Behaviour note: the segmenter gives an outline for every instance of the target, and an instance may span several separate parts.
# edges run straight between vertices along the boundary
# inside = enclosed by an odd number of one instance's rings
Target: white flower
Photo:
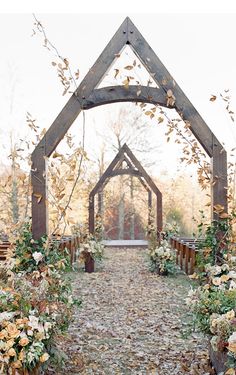
[[[49,330],[52,328],[52,324],[49,322],[45,322],[44,325],[44,329],[47,333],[48,331]]]
[[[229,337],[228,342],[231,343],[235,343],[236,341],[236,332],[232,332],[234,333]]]
[[[218,266],[215,266],[209,267],[210,273],[213,275],[218,275],[222,272],[221,267],[217,265]]]
[[[236,256],[231,256],[230,260],[232,263],[236,263]]]
[[[44,257],[43,254],[40,252],[34,252],[32,255],[37,265]]]
[[[236,279],[236,272],[234,271],[230,271],[228,275],[230,277],[228,278],[235,279]]]
[[[222,271],[229,271],[229,265],[227,264],[223,264],[221,267]]]
[[[11,320],[14,315],[14,312],[4,312],[0,313],[0,323],[3,321],[7,321]]]
[[[28,325],[30,326],[32,330],[36,329],[37,331],[39,328],[39,321],[38,317],[36,317],[32,315],[29,316],[29,321]]]
[[[230,290],[236,289],[236,282],[232,280],[231,280],[230,284],[229,289]]]

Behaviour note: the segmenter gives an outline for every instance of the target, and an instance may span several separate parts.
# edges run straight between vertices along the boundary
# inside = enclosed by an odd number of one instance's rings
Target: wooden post
[[[190,257],[190,254],[189,243],[186,243],[185,246],[185,271],[187,275],[188,273],[188,265]]]
[[[162,209],[162,194],[158,192],[156,196],[156,201],[157,199],[156,206],[156,218],[157,232],[160,234],[162,232],[163,226]]]
[[[94,206],[95,200],[94,195],[91,195],[90,193],[89,200],[89,233],[94,234],[95,226],[94,210]]]
[[[212,218],[216,220],[219,218],[216,212],[214,212],[214,206],[219,205],[224,206],[224,212],[227,212],[228,207],[227,200],[227,190],[228,186],[227,179],[227,154],[223,147],[219,144],[217,140],[213,139],[213,146],[212,169],[212,208]]]
[[[48,234],[48,213],[47,190],[46,161],[44,157],[44,147],[42,146],[41,148],[37,148],[32,155],[31,184],[32,182],[32,232],[33,238],[37,240],[43,236],[43,235]]]
[[[151,218],[152,202],[152,194],[151,190],[148,190],[148,226],[152,225],[151,224]]]
[[[193,244],[190,249],[190,268],[189,273],[190,275],[194,273],[194,269],[196,260],[195,261],[196,252],[195,254],[196,248]]]

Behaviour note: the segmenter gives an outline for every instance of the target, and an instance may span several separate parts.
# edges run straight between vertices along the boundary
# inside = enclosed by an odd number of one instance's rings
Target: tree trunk
[[[118,238],[119,240],[123,240],[124,238],[124,212],[124,193],[122,193],[119,204],[118,209],[119,219],[118,217],[119,223],[118,222],[119,227],[119,231]]]

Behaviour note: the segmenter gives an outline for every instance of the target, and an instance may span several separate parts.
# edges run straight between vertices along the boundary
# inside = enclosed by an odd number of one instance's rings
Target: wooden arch
[[[177,111],[183,120],[188,121],[190,129],[195,137],[200,143],[212,161],[212,216],[216,214],[213,209],[214,205],[221,204],[227,212],[227,158],[226,151],[189,100],[131,20],[127,17],[117,31],[71,97],[37,146],[32,154],[32,225],[33,237],[36,239],[47,233],[47,191],[46,158],[50,156],[64,136],[74,121],[82,110],[109,103],[130,101],[156,104],[167,107],[167,93],[170,89],[176,98],[173,106],[169,106]],[[144,86],[131,86],[127,87],[121,86],[108,87],[97,89],[105,74],[125,45],[129,45],[157,84],[159,88],[152,88]],[[37,202],[40,195],[41,201]]]
[[[148,201],[149,213],[152,206],[152,191],[156,196],[156,227],[159,234],[162,230],[162,195],[159,189],[134,155],[128,146],[124,144],[97,183],[90,193],[89,198],[89,232],[94,234],[95,225],[94,218],[95,195],[101,192],[112,177],[120,175],[131,175],[137,177],[148,193]],[[127,168],[122,168],[123,161],[126,161]],[[150,216],[149,221],[150,223]]]

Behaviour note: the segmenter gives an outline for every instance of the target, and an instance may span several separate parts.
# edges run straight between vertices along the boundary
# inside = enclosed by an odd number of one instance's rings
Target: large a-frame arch
[[[167,95],[168,89],[172,91],[175,97],[175,104],[171,107],[177,111],[183,120],[187,121],[190,125],[190,129],[195,137],[200,143],[212,161],[212,214],[214,205],[221,204],[227,212],[227,158],[226,151],[170,74],[130,19],[126,18],[83,80],[37,146],[32,154],[32,225],[33,235],[35,239],[47,233],[47,191],[46,158],[50,156],[64,136],[76,118],[82,110],[109,103],[130,101],[135,102],[146,102],[167,107]],[[97,89],[98,85],[111,65],[125,45],[129,45],[140,60],[152,76],[154,81],[158,84],[158,88],[152,88],[144,86],[129,86],[129,88],[121,86],[108,87]],[[42,199],[38,202],[39,195]]]
[[[95,225],[94,221],[94,217],[95,195],[102,191],[111,178],[117,176],[126,174],[137,177],[148,193],[148,203],[149,211],[152,207],[152,191],[156,197],[156,224],[157,232],[161,233],[163,224],[162,205],[162,194],[154,182],[142,166],[128,146],[125,143],[102,175],[97,183],[92,190],[89,195],[89,232],[94,234]],[[128,167],[129,168],[120,168],[124,160]],[[150,224],[150,215],[148,220]]]

